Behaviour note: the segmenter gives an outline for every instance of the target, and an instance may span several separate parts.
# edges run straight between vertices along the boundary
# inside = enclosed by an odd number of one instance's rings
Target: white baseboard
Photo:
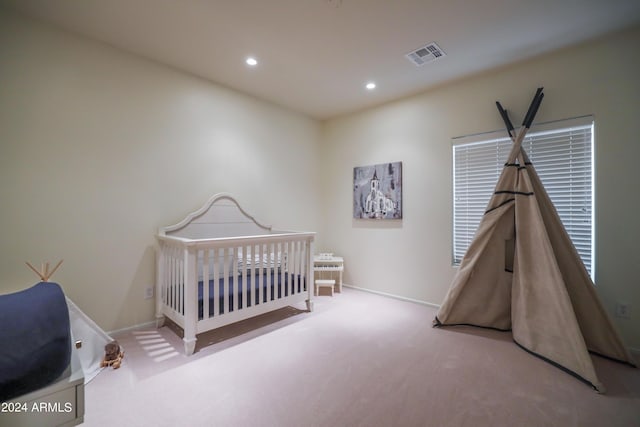
[[[112,335],[116,335],[128,332],[139,329],[147,328],[151,328],[155,329],[156,327],[156,322],[155,320],[153,321],[147,322],[120,329],[115,330],[107,332],[110,336]]]
[[[406,297],[389,293],[374,290],[355,286],[349,284],[343,283],[342,286],[362,291],[396,299],[409,302],[415,303],[432,307],[437,308],[441,307],[440,305],[421,300]]]

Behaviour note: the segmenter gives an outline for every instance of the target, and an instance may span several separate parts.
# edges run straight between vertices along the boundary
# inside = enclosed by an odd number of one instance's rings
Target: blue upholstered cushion
[[[69,315],[65,297],[61,288],[57,283],[41,282],[28,289],[10,294],[0,295],[0,401],[4,401],[30,392],[47,385],[60,377],[70,363],[71,351],[71,341]]]

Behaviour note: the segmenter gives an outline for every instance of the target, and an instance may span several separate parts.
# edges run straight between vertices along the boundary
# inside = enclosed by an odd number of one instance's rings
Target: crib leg
[[[184,338],[183,338],[185,353],[188,357],[194,353],[197,339],[193,338],[190,339],[186,337]]]
[[[162,315],[158,315],[160,316],[156,316],[156,328],[160,328],[164,326],[165,321],[165,317]]]
[[[307,310],[310,312],[314,311],[313,310],[313,301],[311,299],[307,299],[306,302]]]

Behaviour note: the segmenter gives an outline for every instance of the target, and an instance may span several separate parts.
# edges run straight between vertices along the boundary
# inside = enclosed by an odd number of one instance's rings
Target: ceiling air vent
[[[430,43],[413,51],[405,55],[409,60],[417,66],[421,66],[429,62],[433,61],[442,57],[446,55],[442,49],[435,43]]]

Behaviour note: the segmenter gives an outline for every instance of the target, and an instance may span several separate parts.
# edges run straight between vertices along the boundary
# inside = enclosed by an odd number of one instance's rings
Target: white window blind
[[[527,133],[523,145],[579,254],[589,272],[593,276],[593,118],[590,116],[533,126]],[[477,229],[507,158],[512,143],[503,130],[501,137],[497,132],[453,139],[453,194],[454,198],[453,259],[454,264],[460,263]]]

